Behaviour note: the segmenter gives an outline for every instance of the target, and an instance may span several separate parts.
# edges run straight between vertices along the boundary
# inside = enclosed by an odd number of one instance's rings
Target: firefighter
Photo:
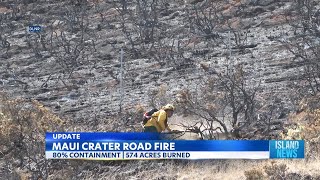
[[[167,105],[163,107],[158,111],[152,114],[151,118],[148,120],[144,126],[144,132],[156,132],[160,133],[167,129],[170,133],[172,131],[168,125],[168,118],[169,118],[173,115],[175,107],[171,104],[167,104]]]

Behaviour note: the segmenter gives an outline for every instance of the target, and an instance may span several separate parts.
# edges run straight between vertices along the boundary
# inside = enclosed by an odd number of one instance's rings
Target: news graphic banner
[[[296,158],[304,158],[304,140],[214,140],[163,140],[162,134],[154,133],[63,133],[46,133],[46,159],[76,159],[99,160],[121,160],[144,159],[262,159],[285,158],[293,159]]]

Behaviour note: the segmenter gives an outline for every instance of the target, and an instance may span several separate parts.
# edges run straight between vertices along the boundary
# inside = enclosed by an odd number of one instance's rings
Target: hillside
[[[194,16],[193,6],[212,6],[199,2],[175,2],[159,4],[157,24],[154,28],[154,45],[145,43],[141,44],[141,39],[148,32],[139,32],[142,27],[135,24],[137,20],[125,17],[124,28],[119,14],[112,2],[87,2],[83,11],[75,3],[38,1],[33,3],[23,4],[12,4],[14,9],[10,9],[10,4],[2,3],[3,31],[2,38],[10,43],[10,47],[2,48],[1,57],[1,87],[15,96],[21,96],[38,100],[61,116],[70,118],[78,125],[95,120],[99,122],[119,112],[120,96],[120,48],[124,48],[124,81],[123,110],[132,110],[136,105],[149,106],[149,95],[153,89],[157,90],[162,85],[168,88],[168,99],[173,101],[177,92],[182,89],[186,88],[194,90],[202,77],[207,75],[201,64],[208,66],[213,71],[220,70],[228,64],[233,65],[243,64],[252,85],[261,80],[265,98],[270,93],[277,93],[283,102],[290,105],[286,99],[289,81],[295,78],[299,63],[291,64],[290,58],[292,56],[278,39],[293,37],[293,33],[285,20],[285,12],[290,9],[290,2],[262,1],[231,1],[227,3],[220,2],[213,4],[218,7],[217,11],[219,18],[226,18],[222,23],[214,22],[212,33],[219,33],[219,38],[210,38],[206,37],[201,27],[190,27],[191,15]],[[26,32],[27,25],[43,25],[43,30],[40,34]],[[128,3],[128,11],[134,12],[136,7]],[[134,51],[131,46],[130,39],[134,41]],[[133,36],[128,39],[123,31]],[[82,20],[84,31],[80,30]]]
[[[153,106],[159,107],[169,102],[177,105],[177,112],[172,122],[174,128],[183,128],[208,117],[224,118],[225,132],[229,133],[240,128],[237,139],[269,139],[281,137],[284,129],[290,130],[292,121],[306,125],[310,114],[319,108],[308,104],[301,109],[299,102],[310,101],[320,90],[319,57],[319,1],[306,2],[283,0],[179,0],[175,1],[165,0],[73,0],[67,1],[49,0],[9,0],[0,2],[0,90],[3,94],[1,98],[1,132],[4,140],[3,146],[0,176],[17,179],[126,179],[130,176],[134,179],[197,179],[196,174],[202,174],[203,179],[234,179],[229,175],[235,172],[242,173],[238,179],[244,179],[249,177],[243,172],[251,170],[253,166],[275,166],[266,162],[230,161],[196,162],[161,161],[115,162],[44,161],[40,150],[35,152],[36,159],[24,154],[44,143],[42,138],[36,147],[28,147],[20,153],[10,150],[14,149],[16,144],[9,144],[17,129],[29,136],[20,142],[15,138],[16,143],[36,143],[29,137],[38,138],[46,131],[140,131],[140,118],[143,111]],[[315,170],[319,163],[319,159],[316,154],[307,166],[304,160],[298,163],[301,168],[298,173],[291,161],[278,161],[288,165],[288,174],[315,179],[320,176]],[[28,32],[28,26],[37,25],[43,27],[39,33]],[[35,130],[35,134],[29,132],[20,121],[19,116],[28,120],[25,126]],[[319,142],[313,137],[309,137],[314,144],[318,148]],[[305,113],[301,119],[297,120],[300,112]],[[36,114],[29,118],[23,114]],[[196,102],[197,106],[191,106],[190,102]],[[236,90],[226,91],[229,86]],[[207,113],[204,118],[200,115]],[[239,113],[232,111],[239,109]],[[183,127],[177,125],[184,123]]]

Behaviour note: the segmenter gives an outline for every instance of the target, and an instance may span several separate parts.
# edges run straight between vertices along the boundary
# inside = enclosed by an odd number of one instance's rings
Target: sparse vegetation
[[[253,88],[248,86],[248,81],[245,76],[245,71],[239,66],[234,69],[227,69],[226,72],[211,76],[197,89],[196,94],[191,94],[186,90],[181,92],[178,97],[178,102],[181,108],[184,108],[187,112],[191,112],[206,121],[196,123],[192,128],[201,129],[201,134],[206,133],[209,139],[217,138],[213,135],[220,131],[225,134],[226,137],[233,138],[240,138],[239,131],[243,128],[252,124],[257,120],[257,115],[256,113],[259,105],[256,99],[256,94],[259,88],[259,85]],[[212,122],[218,123],[216,125]],[[218,128],[214,127],[218,125]]]
[[[156,108],[158,109],[165,105],[166,104],[170,103],[170,99],[172,101],[167,92],[168,91],[168,87],[164,84],[162,85],[156,89],[151,89],[149,92],[149,106],[153,107],[151,108]]]
[[[190,29],[190,32],[204,37],[205,38],[215,40],[221,38],[218,31],[219,26],[221,26],[228,19],[221,14],[221,9],[223,2],[221,1],[204,1],[203,3],[199,3],[195,4],[192,5],[192,8],[188,9],[187,10]]]
[[[268,165],[264,167],[265,173],[266,173],[268,178],[271,180],[286,179],[287,171],[287,166],[284,164],[276,164],[276,163],[272,161],[271,164],[272,165]]]
[[[263,180],[264,178],[263,172],[261,170],[257,169],[251,169],[253,170],[245,171],[246,180]]]
[[[319,39],[319,2],[315,0],[278,1],[204,0],[79,0],[65,1],[49,0],[0,1],[0,89],[7,93],[0,94],[0,179],[126,179],[130,176],[137,179],[319,179],[320,119],[319,94],[320,90]],[[88,161],[60,161],[46,160],[44,156],[44,134],[48,131],[141,131],[141,115],[150,107],[158,108],[173,101],[177,94],[175,118],[182,128],[195,130],[204,139],[291,139],[306,139],[306,159],[297,161],[278,160],[274,161],[226,161],[222,160],[208,161],[106,161],[102,162]],[[124,49],[123,97],[119,97],[119,49]],[[44,29],[39,33],[28,33],[25,28],[30,25],[41,25]],[[121,115],[117,112],[120,99],[123,99]]]
[[[48,131],[64,131],[63,127],[65,122],[52,113],[40,103],[37,101],[28,101],[21,99],[11,99],[1,92],[0,101],[0,141],[1,157],[6,165],[2,167],[2,171],[7,174],[7,178],[11,177],[9,172],[12,172],[14,176],[20,176],[12,169],[15,166],[27,169],[28,178],[35,179],[47,179],[51,170],[50,166],[51,162],[45,159],[45,151],[44,147],[45,133]]]
[[[301,1],[299,0],[293,3],[291,11],[295,14],[288,16],[288,20],[294,32],[294,37],[282,41],[290,52],[295,56],[292,63],[301,61],[303,65],[302,80],[308,82],[303,84],[308,88],[303,91],[306,96],[307,94],[316,95],[320,90],[320,60],[319,49],[320,47],[319,42],[320,32],[319,28],[320,24],[319,11],[319,2],[314,0]]]

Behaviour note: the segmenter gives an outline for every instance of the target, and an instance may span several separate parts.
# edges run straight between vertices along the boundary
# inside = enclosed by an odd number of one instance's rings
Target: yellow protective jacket
[[[152,126],[156,127],[156,128],[159,133],[165,130],[166,129],[168,129],[168,131],[172,131],[171,130],[168,125],[167,122],[167,115],[166,111],[162,110],[160,110],[154,113],[153,114],[151,119],[144,125],[145,127]]]

